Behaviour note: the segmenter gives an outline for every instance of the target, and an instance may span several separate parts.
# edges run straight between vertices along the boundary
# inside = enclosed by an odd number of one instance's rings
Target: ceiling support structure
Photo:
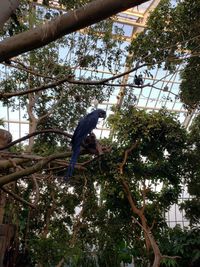
[[[187,129],[189,126],[191,122],[194,117],[197,110],[195,109],[194,109],[188,114],[187,115],[183,123],[183,126]]]
[[[146,22],[148,18],[151,11],[155,9],[158,4],[159,4],[160,0],[154,0],[148,8],[143,15],[143,17],[138,18],[137,22],[138,24],[142,23],[142,25],[146,25]],[[117,106],[119,108],[120,108],[123,102],[124,97],[126,89],[125,87],[121,87],[120,90],[118,97]],[[145,29],[138,26],[137,28],[133,28],[132,35],[131,34],[131,39],[134,39],[136,35],[144,30]],[[130,67],[128,63],[130,58],[132,57],[132,54],[129,53],[126,60],[125,68],[124,72],[129,71],[130,69]],[[129,76],[129,74],[128,74],[124,76],[122,80],[122,84],[126,84],[128,80]]]

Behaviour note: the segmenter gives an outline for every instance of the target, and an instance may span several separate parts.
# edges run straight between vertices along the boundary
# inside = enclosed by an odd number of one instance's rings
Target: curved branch
[[[104,79],[97,81],[78,81],[69,79],[69,83],[79,84],[96,85],[112,85],[110,84],[105,84],[108,82],[122,77],[143,67],[146,66],[151,65],[149,64],[145,63],[141,65],[137,65],[133,68],[129,70],[119,74],[113,75],[112,77]],[[137,87],[139,86],[134,86]]]
[[[8,145],[1,148],[0,149],[1,150],[3,150],[8,148],[12,146],[25,140],[30,138],[30,137],[45,133],[55,133],[63,135],[69,138],[72,138],[72,135],[64,132],[64,131],[57,129],[44,129],[46,130],[36,131],[34,132],[25,136],[14,141],[8,144]]]
[[[136,142],[132,144],[132,146],[130,148],[125,151],[124,158],[122,163],[120,163],[119,168],[120,174],[123,174],[123,168],[126,163],[128,156],[128,154],[138,146],[139,142],[139,140],[136,140]]]
[[[52,88],[56,88],[55,87],[64,83],[67,82],[71,84],[90,85],[92,86],[95,85],[117,86],[128,86],[138,88],[142,88],[148,86],[150,86],[150,84],[145,85],[141,86],[131,85],[132,84],[123,85],[117,84],[117,85],[107,83],[110,81],[112,81],[121,77],[137,70],[143,67],[149,65],[147,64],[146,63],[139,66],[137,65],[133,68],[125,72],[112,76],[112,77],[100,80],[93,81],[87,80],[76,80],[72,79],[71,75],[69,75],[59,80],[55,78],[56,81],[37,87],[23,91],[6,93],[2,92],[0,94],[0,99],[8,99],[15,96],[21,96],[25,95],[29,93],[37,92],[45,90]]]
[[[7,99],[8,99],[14,96],[20,96],[25,95],[29,93],[37,92],[42,91],[47,89],[57,87],[55,86],[61,85],[61,84],[70,80],[69,76],[68,76],[64,78],[56,81],[55,82],[44,85],[31,89],[24,91],[9,93],[5,93],[1,92],[0,95],[0,99],[6,98]]]
[[[160,266],[161,258],[162,260],[162,255],[155,239],[154,238],[154,237],[151,231],[147,225],[146,226],[146,227],[138,222],[134,216],[132,216],[133,220],[139,225],[144,232],[146,237],[147,237],[150,242],[152,248],[154,253],[154,261],[152,267],[158,267]]]

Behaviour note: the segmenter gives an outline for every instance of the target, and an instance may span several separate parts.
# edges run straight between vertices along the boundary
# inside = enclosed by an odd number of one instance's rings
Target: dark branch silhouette
[[[0,149],[1,150],[3,150],[8,148],[12,146],[25,140],[30,138],[30,137],[45,133],[55,133],[63,135],[67,137],[67,138],[71,138],[72,136],[72,135],[65,132],[61,130],[57,129],[44,129],[46,130],[36,131],[34,132],[25,136],[14,141],[8,144],[8,145],[1,148]]]
[[[55,87],[64,83],[67,82],[71,84],[92,85],[97,85],[116,86],[129,86],[138,88],[138,86],[136,86],[132,84],[123,85],[117,84],[118,85],[113,84],[109,84],[108,82],[123,77],[123,76],[135,71],[145,66],[147,66],[147,64],[146,63],[139,66],[137,66],[127,71],[113,76],[109,78],[104,79],[95,81],[85,80],[75,80],[71,78],[71,75],[51,83],[44,85],[31,89],[29,89],[25,91],[13,92],[7,93],[1,92],[0,95],[0,99],[8,99],[15,96],[20,96],[25,95],[29,93],[37,92],[45,90],[52,88],[56,88]],[[139,88],[142,88],[146,86],[149,86],[149,83],[148,85],[144,85],[139,87]]]

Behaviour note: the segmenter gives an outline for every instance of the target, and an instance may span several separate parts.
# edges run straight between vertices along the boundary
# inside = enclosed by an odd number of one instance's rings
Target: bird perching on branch
[[[95,129],[98,122],[98,119],[101,118],[105,119],[106,117],[106,113],[104,110],[100,109],[97,109],[90,113],[80,120],[76,128],[72,137],[72,155],[69,166],[68,167],[67,173],[64,179],[67,182],[72,175],[74,168],[75,165],[77,161],[78,156],[79,156],[81,144],[82,144],[88,135],[89,134],[91,134],[92,130]]]

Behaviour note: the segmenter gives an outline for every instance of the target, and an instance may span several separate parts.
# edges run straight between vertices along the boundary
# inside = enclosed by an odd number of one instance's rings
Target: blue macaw
[[[106,112],[104,110],[100,109],[97,109],[90,113],[80,120],[76,128],[72,137],[72,155],[69,166],[68,167],[67,173],[64,179],[67,182],[72,175],[73,170],[80,152],[80,148],[83,141],[84,141],[88,134],[91,134],[92,130],[95,129],[99,118],[104,118],[104,120],[106,116]]]

